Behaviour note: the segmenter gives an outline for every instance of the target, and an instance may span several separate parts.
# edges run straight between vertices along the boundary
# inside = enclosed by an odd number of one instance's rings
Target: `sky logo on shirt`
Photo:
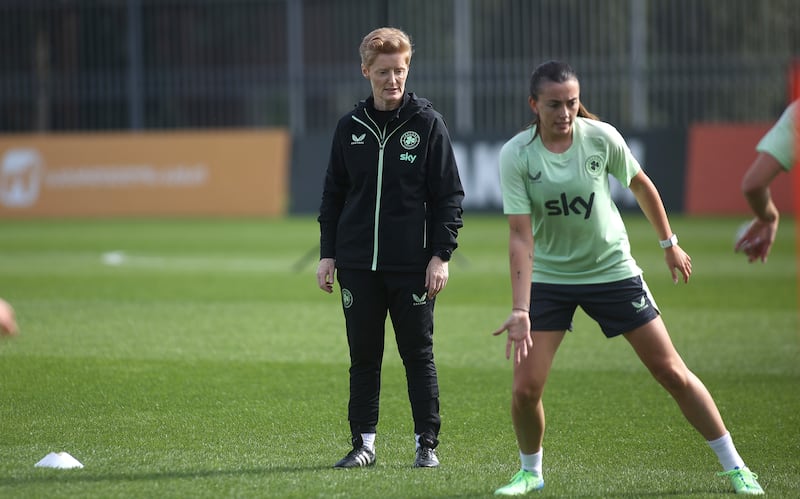
[[[589,219],[592,210],[595,194],[593,191],[590,195],[588,201],[581,196],[577,196],[570,200],[563,191],[558,199],[549,200],[544,203],[548,215],[553,216],[564,215],[562,216],[577,215],[583,215],[583,219]]]

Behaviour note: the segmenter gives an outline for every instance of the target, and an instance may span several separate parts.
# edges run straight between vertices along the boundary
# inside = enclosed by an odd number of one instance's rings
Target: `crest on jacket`
[[[400,142],[403,148],[410,150],[416,148],[420,143],[420,137],[418,133],[414,131],[406,131],[400,138]]]

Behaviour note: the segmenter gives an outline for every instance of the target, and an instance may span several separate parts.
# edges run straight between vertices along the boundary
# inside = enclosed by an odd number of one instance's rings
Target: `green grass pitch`
[[[488,497],[518,469],[518,458],[509,412],[511,365],[504,357],[504,340],[489,333],[505,319],[510,307],[506,220],[499,216],[467,214],[447,287],[437,302],[435,353],[440,375],[442,425],[439,469],[413,469],[413,434],[402,366],[388,326],[376,468],[339,471],[330,468],[350,447],[346,412],[348,355],[338,294],[330,296],[317,289],[314,275],[318,229],[313,217],[266,220],[81,220],[0,222],[0,294],[16,306],[21,336],[0,341],[0,498],[57,497],[108,498],[147,497]],[[695,273],[688,285],[673,285],[654,232],[640,215],[625,216],[634,251],[680,353],[713,393],[740,452],[773,498],[797,495],[800,485],[800,356],[796,256],[793,220],[785,218],[768,264],[750,264],[732,251],[733,235],[742,219],[673,217],[673,227],[693,259]],[[557,357],[545,397],[548,425],[545,441],[545,497],[725,497],[732,493],[712,452],[680,414],[676,405],[646,372],[624,339],[608,340],[581,311]],[[33,467],[46,453],[66,451],[84,464],[84,469],[62,470]]]

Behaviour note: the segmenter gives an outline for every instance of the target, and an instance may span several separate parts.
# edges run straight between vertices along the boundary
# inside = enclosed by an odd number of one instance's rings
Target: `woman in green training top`
[[[514,356],[511,414],[520,453],[521,467],[509,484],[496,490],[495,495],[520,495],[543,488],[542,446],[545,424],[542,394],[556,352],[572,322],[573,315],[578,305],[599,324],[606,337],[624,336],[647,368],[676,401],[682,412],[715,452],[737,493],[760,494],[764,492],[737,452],[709,391],[684,363],[674,347],[651,294],[631,253],[625,226],[609,192],[608,174],[630,187],[647,219],[654,226],[674,282],[688,281],[692,271],[691,258],[681,249],[670,225],[657,189],[641,168],[618,131],[587,111],[581,103],[578,78],[568,64],[552,61],[540,65],[531,75],[529,103],[535,117],[533,123],[506,143],[500,152],[500,174],[504,208],[510,226],[509,249],[513,302],[511,315],[493,334],[507,332],[506,357]]]
[[[796,163],[800,146],[800,135],[797,124],[800,119],[800,100],[796,100],[787,107],[779,119],[760,141],[756,147],[758,155],[743,177],[742,184],[742,191],[755,217],[740,239],[735,243],[735,250],[744,252],[750,262],[759,260],[765,262],[775,239],[779,222],[779,212],[771,198],[769,186],[779,173],[790,171]]]

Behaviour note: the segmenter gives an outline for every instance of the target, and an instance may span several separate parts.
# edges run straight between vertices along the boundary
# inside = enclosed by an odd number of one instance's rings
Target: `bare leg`
[[[511,413],[519,448],[522,453],[531,454],[538,452],[542,446],[545,424],[545,418],[542,399],[545,384],[552,364],[553,358],[565,334],[565,331],[532,331],[533,347],[529,352],[527,357],[514,368],[512,394],[512,404]]]
[[[699,378],[690,371],[674,347],[661,317],[660,316],[650,322],[624,335],[644,364],[659,383],[669,392],[680,408],[685,417],[708,442],[724,435],[727,431],[717,407],[711,395]]]

